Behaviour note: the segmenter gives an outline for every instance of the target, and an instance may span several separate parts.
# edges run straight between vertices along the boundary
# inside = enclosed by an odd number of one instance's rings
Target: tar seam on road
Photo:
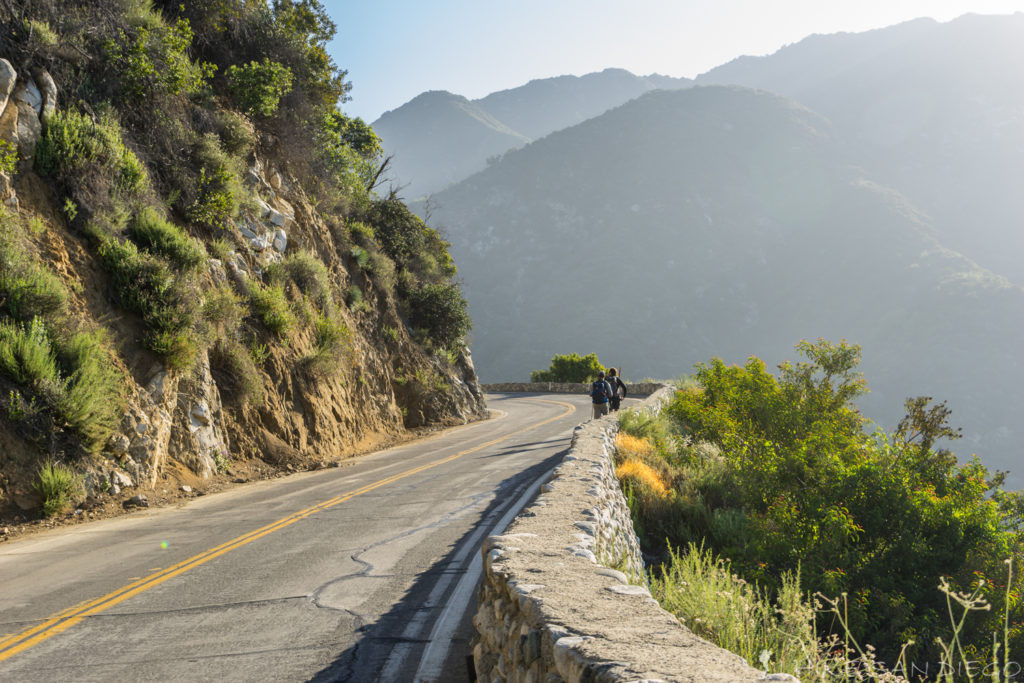
[[[100,613],[124,601],[220,556],[319,512],[386,485],[420,472],[455,460],[463,456],[494,445],[526,431],[545,425],[575,412],[575,406],[557,401],[544,401],[568,407],[566,412],[520,429],[472,448],[421,466],[398,473],[305,509],[196,555],[179,563],[131,583],[101,597],[75,606],[49,617],[41,623],[22,632],[0,639],[0,661],[3,661],[64,631],[86,618]]]

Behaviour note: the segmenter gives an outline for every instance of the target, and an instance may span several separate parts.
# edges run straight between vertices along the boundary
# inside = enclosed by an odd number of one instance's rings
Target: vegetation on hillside
[[[421,353],[449,359],[461,348],[471,325],[445,240],[390,194],[377,195],[387,164],[378,138],[366,123],[341,111],[351,85],[325,49],[337,30],[320,0],[218,0],[203,3],[139,0],[98,1],[14,0],[0,5],[0,52],[23,76],[45,68],[58,86],[58,109],[45,116],[33,158],[19,159],[10,144],[0,145],[0,163],[5,174],[34,173],[51,185],[72,235],[99,273],[96,284],[122,310],[116,317],[124,338],[108,340],[95,320],[97,310],[69,312],[67,285],[45,265],[46,242],[26,228],[27,217],[5,212],[0,247],[0,373],[8,423],[33,442],[64,429],[88,451],[100,450],[123,411],[124,374],[133,366],[153,367],[137,357],[153,354],[173,373],[188,374],[208,352],[214,376],[236,408],[260,403],[265,395],[263,364],[275,349],[311,381],[344,372],[352,363],[352,326],[396,308]],[[286,191],[302,212],[294,221],[327,225],[319,233],[306,224],[291,232],[284,257],[269,249],[256,261],[246,232],[271,211],[266,202]],[[230,267],[240,264],[243,272],[235,278]]]
[[[958,635],[966,659],[1006,663],[1006,651],[1024,652],[1022,581],[1018,571],[1007,586],[1007,559],[1019,568],[1024,557],[1024,495],[1001,489],[1003,474],[990,472],[975,458],[962,464],[938,442],[958,435],[948,424],[949,409],[924,397],[907,400],[907,415],[893,433],[874,432],[852,402],[867,389],[857,370],[859,347],[820,341],[797,346],[806,361],[780,364],[778,375],[769,374],[760,360],[752,357],[743,367],[728,366],[718,359],[699,365],[692,381],[681,387],[659,416],[622,415],[621,429],[649,446],[620,447],[620,471],[644,545],[665,562],[657,574],[671,575],[684,556],[669,549],[698,545],[729,560],[730,571],[772,596],[784,594],[788,575],[797,572],[806,592],[839,601],[841,608],[817,619],[820,636],[848,631],[857,642],[875,646],[881,660],[895,665],[903,647],[906,661],[938,662],[944,653],[936,638],[949,638],[949,593],[984,599],[992,609],[971,614]]]

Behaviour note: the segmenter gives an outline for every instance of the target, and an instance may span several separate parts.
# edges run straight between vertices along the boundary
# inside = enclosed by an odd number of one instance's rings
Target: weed
[[[366,269],[369,262],[369,255],[365,248],[357,246],[351,249],[350,254],[360,269]]]
[[[50,517],[64,511],[71,501],[72,496],[80,492],[80,482],[78,477],[68,466],[50,461],[41,465],[38,471],[35,488],[43,499],[42,514],[46,517]]]
[[[392,342],[397,342],[399,338],[399,331],[396,327],[386,326],[382,326],[382,332],[385,338]]]
[[[321,315],[315,321],[316,338],[314,350],[305,360],[308,369],[315,375],[337,374],[344,366],[343,361],[351,355],[351,332],[341,320]]]
[[[364,300],[362,291],[358,286],[352,285],[347,289],[345,298],[347,307],[351,310],[355,312],[366,310],[367,306],[366,302]]]
[[[6,410],[7,418],[13,422],[19,422],[27,420],[37,414],[39,409],[36,405],[36,400],[34,396],[26,402],[21,393],[12,389],[9,393],[9,398]]]
[[[183,269],[194,270],[204,263],[205,256],[202,246],[195,240],[186,235],[181,229],[165,220],[151,207],[145,207],[133,217],[128,226],[128,234],[137,244],[153,253],[166,257],[170,262]]]
[[[257,316],[268,330],[280,336],[287,334],[295,325],[295,318],[289,307],[283,286],[279,284],[265,285],[251,281],[249,290],[252,307]]]
[[[18,156],[17,146],[12,142],[5,140],[0,140],[0,172],[9,176],[13,176],[17,168]]]

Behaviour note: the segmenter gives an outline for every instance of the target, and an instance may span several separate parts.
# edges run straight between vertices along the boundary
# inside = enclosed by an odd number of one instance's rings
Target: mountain
[[[1024,283],[1024,196],[1024,164],[1020,164],[1024,143],[1024,13],[1007,16],[967,15],[946,23],[922,19],[866,33],[813,36],[766,57],[737,59],[698,77],[698,84],[736,84],[768,90],[790,97],[829,118],[846,145],[854,149],[858,161],[873,178],[899,189],[930,216],[935,233],[944,243],[1017,283]]]
[[[656,88],[670,89],[688,87],[693,81],[654,74],[643,78],[621,69],[607,69],[599,73],[534,80],[520,87],[493,93],[479,100],[470,101],[461,96],[441,91],[423,93],[397,109],[383,114],[373,125],[392,161],[393,181],[409,199],[421,197],[444,188],[484,168],[488,162],[505,152],[553,132],[576,124]]]
[[[928,395],[947,400],[969,437],[959,450],[979,451],[990,466],[1009,467],[1021,436],[1018,416],[1023,406],[1014,388],[1024,377],[1015,349],[1024,325],[1024,290],[942,244],[927,216],[902,194],[874,180],[849,159],[850,150],[828,119],[785,97],[739,87],[696,87],[688,90],[651,92],[602,115],[507,154],[484,171],[434,196],[432,218],[450,238],[475,323],[473,348],[483,380],[523,380],[531,370],[544,368],[555,353],[596,352],[603,362],[622,367],[628,378],[675,376],[714,355],[735,363],[755,354],[770,363],[793,357],[793,345],[802,338],[846,339],[863,345],[863,368],[873,391],[861,404],[868,415],[893,428],[907,396]]]
[[[403,195],[416,197],[458,181],[483,168],[488,158],[529,142],[529,138],[507,127],[475,103],[461,96],[443,91],[431,91],[420,95],[398,109],[384,114],[372,126],[381,138],[387,153],[393,155],[392,166],[397,185],[404,188]]]

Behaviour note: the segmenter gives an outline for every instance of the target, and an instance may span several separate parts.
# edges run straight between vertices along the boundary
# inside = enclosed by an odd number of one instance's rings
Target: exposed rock
[[[274,249],[282,253],[286,251],[288,239],[284,230],[279,228],[274,232],[273,245]]]
[[[57,103],[57,88],[53,79],[47,70],[41,68],[33,71],[33,76],[41,94],[41,108],[38,112],[41,120],[45,122],[48,116],[52,115],[56,109]]]
[[[216,474],[218,459],[226,459],[230,446],[229,438],[222,424],[222,405],[219,390],[212,376],[208,354],[204,351],[197,362],[196,367],[190,375],[180,381],[176,411],[180,417],[176,419],[176,425],[169,446],[170,455],[199,477],[208,478]]]
[[[10,62],[5,59],[0,58],[0,114],[4,111],[17,80],[17,74]]]
[[[22,159],[33,159],[35,147],[41,133],[42,128],[38,113],[41,108],[41,95],[33,82],[24,83],[20,79],[13,96],[14,102],[17,106],[17,141],[19,153]]]
[[[134,486],[132,479],[126,474],[118,470],[110,471],[109,480],[111,486],[116,486],[120,488],[129,488]]]
[[[122,505],[126,508],[137,507],[149,507],[149,502],[147,497],[142,494],[138,494],[124,501]]]

